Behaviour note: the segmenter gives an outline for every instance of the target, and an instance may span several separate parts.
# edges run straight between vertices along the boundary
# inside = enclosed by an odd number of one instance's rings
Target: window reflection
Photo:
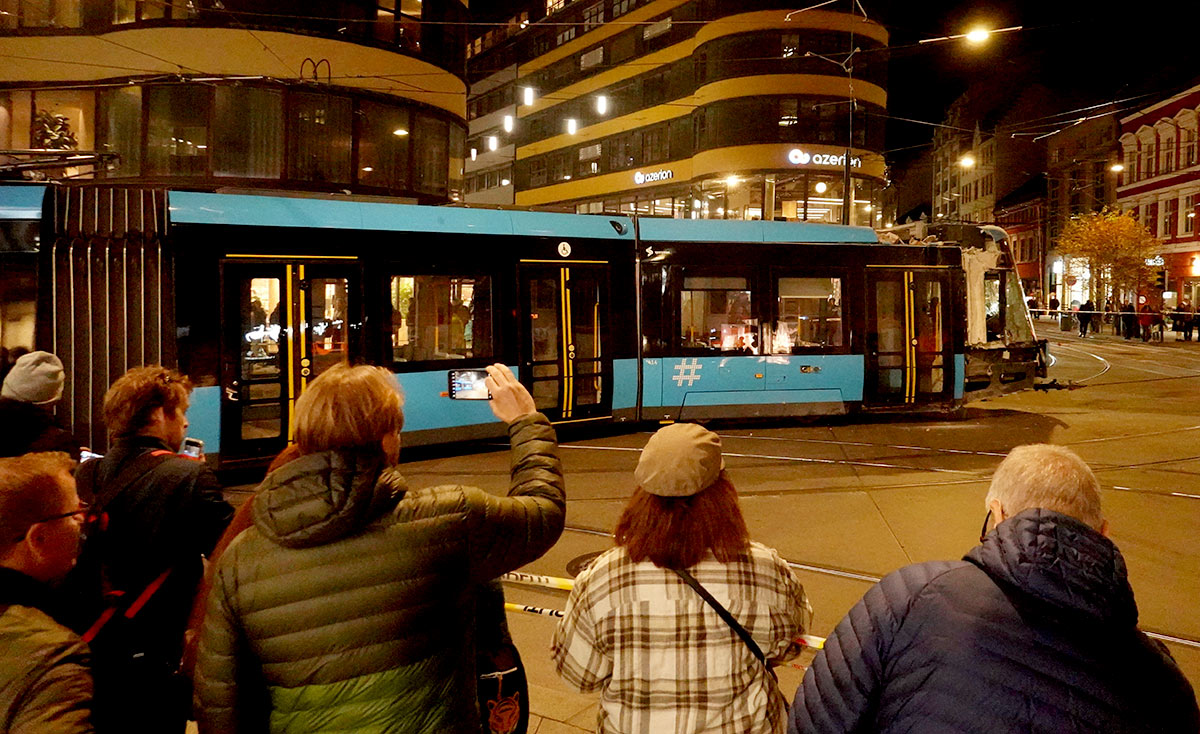
[[[843,328],[841,294],[841,278],[779,278],[778,283],[778,320],[771,341],[771,354],[797,354],[840,347],[843,343]]]
[[[392,276],[391,281],[392,324],[391,337],[394,360],[398,362],[458,359],[491,356],[491,329],[490,279],[486,277],[414,276]]]
[[[685,349],[738,354],[759,354],[757,319],[752,317],[751,296],[746,277],[685,277],[681,294],[680,331],[681,343]]]
[[[347,359],[347,282],[345,278],[325,279],[315,278],[310,281],[309,291],[311,302],[308,324],[313,361],[311,374],[314,378],[330,367]]]
[[[241,324],[242,342],[240,371],[242,388],[239,400],[241,415],[241,438],[247,440],[274,438],[282,435],[282,408],[279,401],[282,394],[282,354],[280,348],[280,278],[253,278],[243,285],[243,298],[241,306]]]

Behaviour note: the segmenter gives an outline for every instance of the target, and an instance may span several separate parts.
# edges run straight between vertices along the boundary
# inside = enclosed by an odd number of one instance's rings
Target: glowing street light
[[[965,36],[966,40],[971,43],[976,44],[982,43],[990,37],[991,33],[989,30],[981,28],[977,28],[968,32]]]
[[[1119,173],[1125,170],[1124,164],[1118,162],[1111,165],[1109,170],[1115,173]]]
[[[969,155],[964,155],[958,162],[960,167],[969,169],[975,166],[976,162],[973,156]]]
[[[925,39],[920,39],[917,43],[922,44],[935,43],[960,39],[964,39],[973,45],[979,45],[989,39],[992,35],[1022,30],[1024,26],[1015,26],[992,30],[982,28],[975,28],[966,33]]]

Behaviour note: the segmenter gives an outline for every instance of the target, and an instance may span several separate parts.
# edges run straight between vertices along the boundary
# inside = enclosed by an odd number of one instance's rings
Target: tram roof
[[[734,220],[698,220],[655,218],[644,218],[639,220],[640,236],[642,240],[654,242],[757,242],[780,243],[836,243],[879,244],[878,236],[872,228],[807,222],[750,221]]]
[[[0,187],[0,220],[40,220],[42,215],[42,204],[46,186],[42,185],[7,185]]]
[[[541,212],[425,206],[343,200],[237,194],[222,194],[173,191],[169,193],[170,218],[173,224],[206,224],[332,229],[569,237],[633,240],[633,229],[628,218],[621,216],[607,217]],[[621,233],[609,223],[610,219],[625,224]]]

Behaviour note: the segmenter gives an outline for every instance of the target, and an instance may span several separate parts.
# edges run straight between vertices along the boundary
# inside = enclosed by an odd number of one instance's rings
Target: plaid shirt
[[[552,653],[559,675],[581,692],[602,691],[597,730],[604,734],[775,734],[784,730],[784,699],[776,682],[736,634],[699,595],[674,573],[648,562],[632,563],[624,548],[615,548],[600,556],[578,576],[554,639]],[[710,555],[688,571],[745,627],[770,661],[781,661],[795,655],[790,642],[803,632],[812,615],[802,585],[776,551],[754,542],[747,556],[725,565]]]

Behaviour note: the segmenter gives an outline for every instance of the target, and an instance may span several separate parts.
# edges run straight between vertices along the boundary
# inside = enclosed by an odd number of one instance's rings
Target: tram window
[[[240,360],[240,377],[243,388],[241,407],[241,439],[246,440],[276,438],[283,433],[282,411],[278,400],[282,393],[281,381],[284,377],[280,344],[281,336],[281,280],[277,278],[252,278],[243,282],[240,314],[242,341]]]
[[[804,278],[784,277],[777,280],[778,303],[776,327],[770,335],[770,352],[774,354],[798,354],[839,349],[843,344],[844,323],[842,316],[842,282],[840,278],[828,277]]]
[[[686,349],[736,354],[759,354],[757,319],[752,318],[750,291],[746,277],[684,277],[680,304],[680,334],[682,346]]]
[[[394,362],[451,360],[488,357],[492,356],[490,279],[486,277],[419,276],[393,276],[390,283],[391,319],[391,342]]]
[[[987,342],[1004,340],[1003,293],[1003,273],[996,271],[985,272],[984,281],[984,301],[987,337]]]

